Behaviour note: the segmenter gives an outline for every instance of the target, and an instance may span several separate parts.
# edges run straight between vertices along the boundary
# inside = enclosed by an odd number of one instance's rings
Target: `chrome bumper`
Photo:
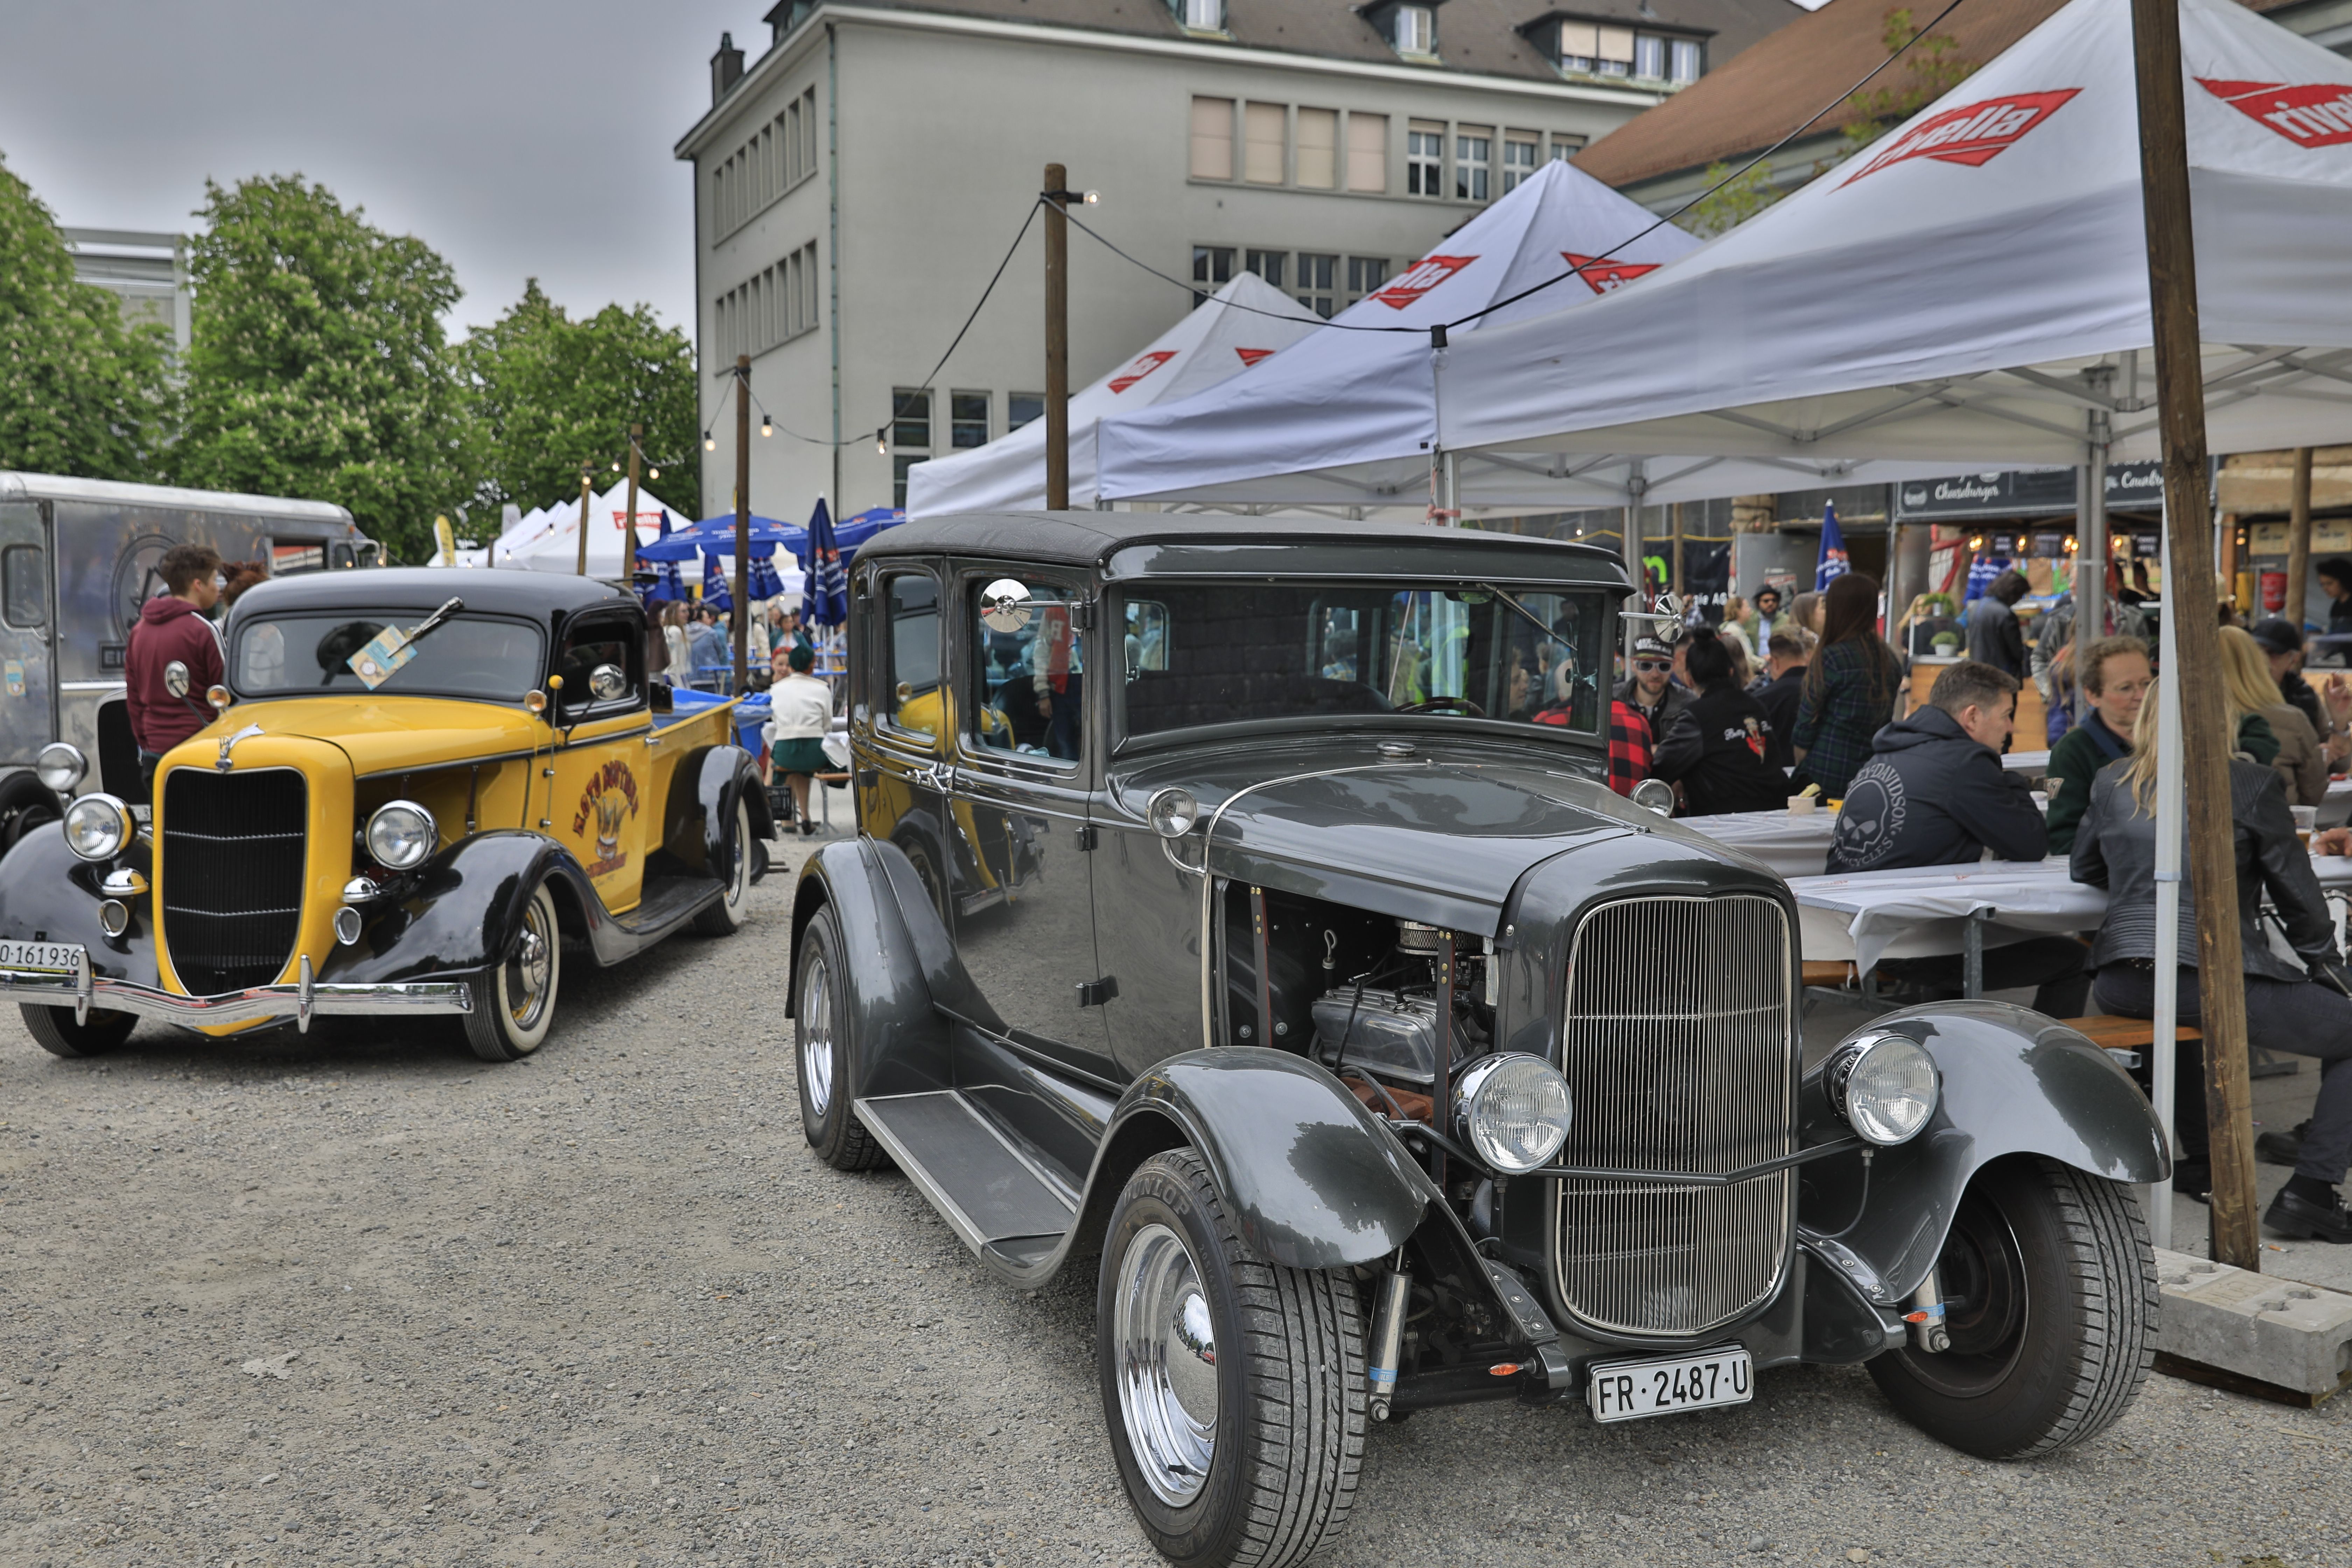
[[[471,1013],[469,991],[462,981],[362,984],[316,984],[307,954],[300,959],[297,983],[264,985],[210,996],[188,996],[129,981],[94,974],[85,952],[76,973],[0,969],[0,993],[21,1001],[47,1005],[72,1005],[78,1022],[86,1022],[90,1011],[123,1012],[196,1027],[289,1017],[306,1033],[314,1016],[464,1015]]]

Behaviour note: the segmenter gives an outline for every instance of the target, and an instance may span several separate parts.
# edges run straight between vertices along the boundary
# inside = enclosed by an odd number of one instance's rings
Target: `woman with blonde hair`
[[[2328,783],[2328,763],[2320,741],[2304,712],[2286,700],[2270,672],[2268,658],[2252,635],[2235,626],[2225,626],[2220,631],[2223,683],[2233,709],[2261,717],[2278,743],[2278,751],[2269,763],[2282,779],[2289,806],[2316,806],[2322,803]]]
[[[2268,1208],[2263,1224],[2287,1236],[2352,1244],[2352,1219],[2336,1191],[2352,1160],[2352,985],[2336,946],[2333,920],[2289,811],[2280,776],[2267,766],[2234,757],[2228,764],[2247,1025],[2255,1044],[2321,1060],[2322,1079],[2312,1120],[2302,1139],[2294,1176]],[[2155,1002],[2157,808],[2160,702],[2152,689],[2139,710],[2130,757],[2098,773],[2070,856],[2073,879],[2109,889],[2110,904],[2086,963],[2094,971],[2093,1004],[2100,1013],[2152,1017]],[[2177,1190],[2196,1197],[2210,1190],[2203,1070],[2196,1042],[2180,1043],[2174,1111],[2183,1155],[2173,1177]],[[2193,895],[2184,884],[2179,911],[2177,994],[2181,1018],[2195,1019],[2200,1012],[2199,947]],[[2266,897],[2298,963],[2273,952],[2260,919]]]

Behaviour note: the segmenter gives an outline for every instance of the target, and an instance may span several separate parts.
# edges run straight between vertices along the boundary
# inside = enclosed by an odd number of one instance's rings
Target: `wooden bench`
[[[2116,1016],[2093,1016],[2060,1020],[2115,1056],[2120,1065],[2132,1069],[2143,1065],[2142,1051],[2152,1048],[2155,1038],[2154,1020]],[[2197,1026],[2182,1025],[2176,1027],[2176,1043],[2201,1041],[2201,1032]]]
[[[1843,989],[1854,985],[1858,980],[1854,964],[1849,961],[1806,961],[1801,963],[1801,984],[1807,988]]]

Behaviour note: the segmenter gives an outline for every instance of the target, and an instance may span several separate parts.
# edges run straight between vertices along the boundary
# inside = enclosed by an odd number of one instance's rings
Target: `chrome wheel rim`
[[[801,1062],[802,1082],[811,1110],[821,1121],[828,1113],[833,1092],[832,1007],[828,967],[822,950],[812,954],[804,975],[799,1013],[802,1030]]]
[[[527,1033],[536,1026],[547,1005],[550,988],[553,933],[549,928],[543,900],[534,900],[525,911],[521,934],[502,974],[505,1005],[516,1030]]]
[[[1114,1321],[1117,1385],[1129,1445],[1146,1484],[1162,1502],[1179,1508],[1196,1499],[1205,1483],[1213,1457],[1219,1402],[1214,1326],[1198,1268],[1181,1238],[1166,1226],[1152,1223],[1130,1239],[1119,1260]]]

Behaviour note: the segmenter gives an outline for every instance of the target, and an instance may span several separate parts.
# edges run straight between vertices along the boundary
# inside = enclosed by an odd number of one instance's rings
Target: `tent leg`
[[[2105,493],[2111,418],[2104,408],[2088,411],[2084,467],[2078,470],[2078,544],[2074,574],[2075,617],[2074,640],[2075,648],[2074,695],[2076,722],[2085,721],[2090,714],[2083,655],[2103,636],[2106,623],[2105,585],[2109,551]],[[2104,395],[2113,379],[2112,368],[2102,366],[2084,373],[2094,393]]]
[[[2157,801],[2156,928],[2154,1034],[2151,1048],[2151,1099],[2169,1149],[2177,1154],[2179,1147],[2174,1114],[2177,1051],[2179,941],[2185,804],[2185,763],[2181,723],[2175,616],[2167,613],[2159,626],[2162,676],[2155,694],[2159,709]],[[2148,1216],[2153,1245],[2162,1248],[2171,1246],[2172,1184],[2169,1180],[2151,1186]],[[2163,524],[2168,537],[2172,522],[2168,508]],[[2104,479],[2103,462],[2094,470]]]

